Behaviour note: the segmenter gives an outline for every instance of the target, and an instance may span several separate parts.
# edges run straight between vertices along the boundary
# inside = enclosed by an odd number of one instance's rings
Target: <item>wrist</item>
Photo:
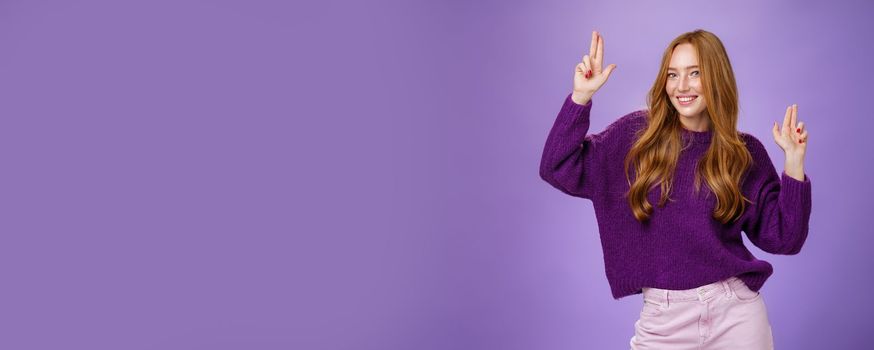
[[[803,165],[804,160],[804,156],[805,155],[792,152],[786,152],[785,155],[786,163],[789,164],[796,164]]]
[[[587,102],[591,100],[592,96],[592,94],[574,91],[571,96],[572,101],[577,104],[582,105],[586,104]]]
[[[784,170],[787,175],[800,181],[804,181],[804,171],[803,160],[799,158],[795,158],[791,159],[787,157],[787,159],[784,166]]]

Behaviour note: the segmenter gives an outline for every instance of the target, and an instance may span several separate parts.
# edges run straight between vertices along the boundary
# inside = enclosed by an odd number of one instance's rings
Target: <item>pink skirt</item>
[[[653,288],[643,288],[643,305],[639,318],[635,323],[635,332],[630,341],[631,350],[655,349],[666,350],[674,349],[719,350],[723,349],[770,350],[774,348],[772,334],[765,304],[761,293],[749,289],[743,281],[736,277],[731,277],[724,280],[687,290],[672,290]]]

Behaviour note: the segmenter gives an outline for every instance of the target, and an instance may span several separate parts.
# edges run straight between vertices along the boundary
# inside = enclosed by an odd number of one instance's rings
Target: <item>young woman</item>
[[[770,254],[797,254],[806,240],[811,207],[811,182],[802,170],[808,135],[802,122],[797,122],[797,105],[788,106],[781,125],[774,124],[771,135],[785,154],[784,171],[778,175],[762,143],[753,135],[737,131],[738,93],[728,56],[720,40],[711,32],[697,30],[679,35],[665,50],[657,77],[647,97],[648,108],[624,115],[598,134],[588,134],[593,96],[616,68],[615,63],[603,68],[604,46],[602,35],[593,31],[589,54],[576,66],[573,91],[568,95],[546,140],[539,171],[545,181],[568,195],[592,200],[600,234],[607,277],[614,299],[642,293],[643,305],[630,344],[633,349],[772,349],[773,341],[765,303],[759,291],[774,269],[768,262],[756,259],[742,243],[742,230],[753,244]]]

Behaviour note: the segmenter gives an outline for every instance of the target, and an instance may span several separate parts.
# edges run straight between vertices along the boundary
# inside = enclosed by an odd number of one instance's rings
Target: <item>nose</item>
[[[681,77],[678,86],[678,90],[682,92],[688,91],[689,89],[689,85],[688,78],[684,76],[685,77]]]

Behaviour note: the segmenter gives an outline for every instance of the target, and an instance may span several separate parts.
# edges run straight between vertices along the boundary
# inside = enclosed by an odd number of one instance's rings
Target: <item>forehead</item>
[[[676,46],[673,51],[671,57],[669,65],[670,68],[679,69],[684,69],[689,66],[696,65],[698,64],[697,54],[693,45],[689,43],[685,43]]]

